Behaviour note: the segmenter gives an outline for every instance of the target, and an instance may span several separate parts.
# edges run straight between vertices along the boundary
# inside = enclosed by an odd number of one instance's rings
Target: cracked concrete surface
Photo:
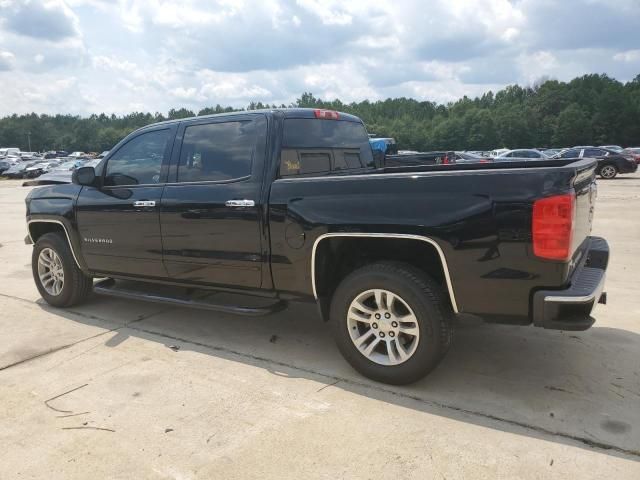
[[[96,296],[89,302],[70,311],[52,309],[40,301],[29,270],[30,248],[17,241],[25,236],[23,190],[17,182],[0,181],[0,203],[6,205],[0,237],[0,442],[5,449],[0,461],[0,478],[223,478],[640,478],[640,314],[635,287],[638,267],[637,241],[640,236],[640,174],[600,183],[594,233],[608,238],[613,250],[608,280],[609,305],[598,307],[596,327],[586,332],[551,332],[531,328],[485,325],[467,321],[459,327],[455,344],[440,367],[423,381],[409,387],[391,387],[362,379],[342,360],[313,308],[295,305],[285,312],[265,318],[243,318]],[[65,414],[49,409],[44,401],[61,395],[50,403]]]

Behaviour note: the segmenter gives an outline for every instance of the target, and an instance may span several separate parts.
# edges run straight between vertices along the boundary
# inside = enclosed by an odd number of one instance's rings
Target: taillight
[[[339,118],[339,113],[335,111],[329,110],[316,109],[314,113],[315,113],[315,117],[318,119],[323,119],[338,120]]]
[[[545,198],[535,201],[533,207],[532,227],[533,251],[536,256],[547,259],[567,261],[570,257],[573,234],[575,207],[575,194],[564,194]]]

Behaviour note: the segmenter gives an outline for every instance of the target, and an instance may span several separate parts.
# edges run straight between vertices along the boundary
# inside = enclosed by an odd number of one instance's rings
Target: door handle
[[[133,204],[134,207],[155,207],[156,203],[155,201],[151,201],[144,200],[140,201],[135,201]]]
[[[224,203],[228,207],[251,207],[255,206],[255,202],[252,200],[243,199],[241,200],[229,200]]]

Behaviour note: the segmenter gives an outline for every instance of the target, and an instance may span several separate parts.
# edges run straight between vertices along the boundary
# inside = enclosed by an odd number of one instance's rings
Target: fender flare
[[[67,227],[63,221],[59,220],[39,218],[34,219],[28,220],[27,225],[28,232],[31,243],[35,245],[35,242],[32,236],[31,229],[31,224],[44,223],[52,223],[61,225],[65,233],[66,238],[71,251],[75,262],[79,269],[83,271],[87,271],[87,270],[80,261],[80,257],[77,255]]]
[[[410,234],[376,233],[365,233],[347,232],[345,233],[326,233],[316,238],[313,245],[311,259],[311,267],[312,287],[314,298],[318,301],[318,296],[316,286],[316,255],[318,244],[323,240],[327,238],[338,237],[353,237],[376,238],[391,238],[415,240],[425,242],[434,247],[438,254],[441,262],[452,308],[455,313],[460,313],[457,304],[446,258],[442,249],[436,241],[429,237]]]

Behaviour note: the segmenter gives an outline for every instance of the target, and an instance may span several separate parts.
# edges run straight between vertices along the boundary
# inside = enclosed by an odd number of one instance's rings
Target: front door
[[[184,123],[178,132],[177,139],[182,138],[181,146],[174,149],[169,182],[165,188],[160,215],[165,266],[173,279],[185,282],[235,288],[260,288],[263,263],[267,261],[267,254],[264,250],[263,207],[260,197],[262,183],[267,121],[263,115],[247,115],[230,118],[205,119]]]
[[[121,144],[113,154],[109,155],[103,168],[99,187],[83,187],[77,201],[77,221],[82,243],[82,250],[89,269],[100,272],[149,277],[167,277],[162,261],[162,243],[159,219],[159,212],[170,153],[176,127],[165,127],[138,133]]]

